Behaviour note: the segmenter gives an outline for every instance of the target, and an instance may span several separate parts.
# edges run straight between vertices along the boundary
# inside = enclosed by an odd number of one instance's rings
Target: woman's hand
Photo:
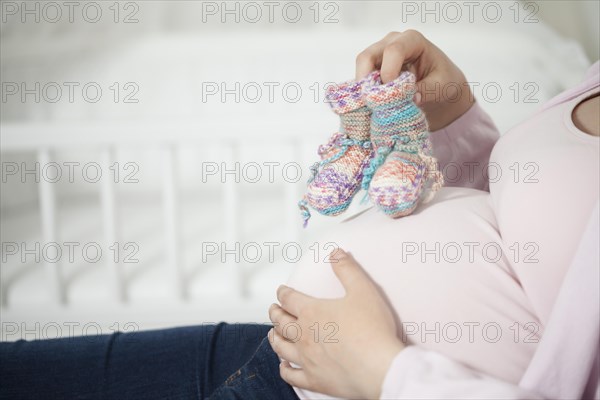
[[[429,131],[435,131],[443,128],[465,113],[472,105],[474,99],[465,77],[461,70],[438,48],[417,31],[409,30],[403,32],[392,32],[360,53],[356,60],[356,79],[362,78],[375,69],[380,69],[382,81],[386,83],[397,78],[402,70],[412,71],[417,77],[417,92],[414,99],[416,104],[423,109],[429,124]]]
[[[319,299],[306,295],[286,286],[281,286],[276,293],[281,305],[273,304],[268,312],[274,327],[269,334],[271,346],[283,361],[280,368],[281,377],[290,385],[338,397],[375,399],[379,397],[385,375],[393,359],[404,346],[397,336],[396,324],[390,308],[374,284],[350,254],[338,249],[330,258],[332,268],[344,287],[347,294],[341,299]],[[290,362],[296,364],[299,368],[291,367]]]

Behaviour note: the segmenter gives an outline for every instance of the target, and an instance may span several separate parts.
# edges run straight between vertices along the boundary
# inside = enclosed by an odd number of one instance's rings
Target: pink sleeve
[[[475,102],[470,109],[456,120],[444,128],[430,133],[434,156],[437,158],[445,179],[445,186],[468,187],[489,191],[489,185],[487,173],[487,167],[492,149],[499,137],[499,132],[488,114]]]
[[[504,382],[477,372],[436,352],[426,350],[416,346],[408,346],[397,355],[388,371],[384,381],[380,398],[385,399],[500,399],[542,399],[538,395],[523,389],[514,384]]]

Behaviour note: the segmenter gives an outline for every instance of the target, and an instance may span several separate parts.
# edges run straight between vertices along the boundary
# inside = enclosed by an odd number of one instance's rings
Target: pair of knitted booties
[[[308,182],[307,193],[299,203],[305,226],[310,216],[309,206],[323,215],[333,216],[341,214],[348,208],[357,192],[362,188],[366,190],[371,201],[384,213],[393,218],[409,215],[420,202],[428,202],[443,184],[443,178],[433,157],[427,124],[424,113],[412,102],[416,90],[414,73],[404,72],[395,80],[382,85],[379,72],[375,71],[362,80],[350,81],[328,88],[326,98],[334,112],[340,116],[340,130],[332,136],[327,144],[319,147],[318,153],[321,159],[311,167],[312,175]]]

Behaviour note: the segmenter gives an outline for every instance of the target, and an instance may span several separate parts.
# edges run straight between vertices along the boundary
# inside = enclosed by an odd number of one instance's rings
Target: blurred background
[[[356,54],[391,31],[418,29],[437,45],[465,72],[476,98],[492,116],[502,133],[525,118],[550,98],[580,81],[587,67],[599,57],[599,1],[571,1],[247,1],[100,1],[94,2],[0,1],[2,14],[0,43],[2,96],[0,115],[2,255],[0,281],[2,340],[30,339],[225,321],[265,322],[275,291],[302,257],[326,257],[329,244],[314,242],[318,231],[341,220],[315,216],[304,231],[296,205],[308,177],[308,166],[316,160],[316,148],[336,130],[338,121],[323,100],[327,84],[353,78]]]

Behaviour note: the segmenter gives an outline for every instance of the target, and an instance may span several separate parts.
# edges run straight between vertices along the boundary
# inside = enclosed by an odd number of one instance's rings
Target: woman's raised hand
[[[392,32],[360,53],[356,60],[356,79],[364,78],[372,70],[380,69],[382,81],[386,83],[397,78],[402,70],[412,71],[416,76],[417,82],[417,91],[414,99],[416,104],[425,112],[429,125],[429,131],[435,131],[443,128],[455,120],[467,111],[474,101],[472,93],[462,72],[441,50],[423,36],[420,32],[413,30],[409,30],[402,32]]]

